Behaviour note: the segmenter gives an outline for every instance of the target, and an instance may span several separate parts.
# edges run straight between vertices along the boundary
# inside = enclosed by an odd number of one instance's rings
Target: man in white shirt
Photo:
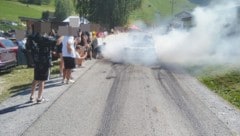
[[[63,78],[62,82],[64,83],[65,77],[67,81],[66,80],[67,85],[69,82],[75,82],[72,80],[70,80],[71,74],[72,73],[72,69],[74,69],[76,65],[75,62],[76,52],[74,44],[74,37],[72,36],[63,36],[62,39],[62,54],[64,62],[64,71]]]

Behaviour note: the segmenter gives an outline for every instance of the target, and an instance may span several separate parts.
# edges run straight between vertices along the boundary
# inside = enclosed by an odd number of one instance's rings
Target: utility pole
[[[174,0],[170,0],[171,8],[171,12],[173,17],[174,11],[174,4],[177,2]]]

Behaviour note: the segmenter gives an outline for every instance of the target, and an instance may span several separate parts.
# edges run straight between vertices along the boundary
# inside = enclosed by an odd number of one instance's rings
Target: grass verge
[[[191,71],[199,80],[201,82],[204,84],[211,90],[229,102],[233,105],[240,109],[240,67],[238,66],[232,66],[214,65],[216,66],[200,67],[195,67],[190,69],[193,71]]]
[[[0,87],[1,85],[0,92],[0,103],[7,99],[7,98],[15,96],[27,92],[23,92],[25,89],[30,87],[33,79],[33,68],[28,68],[25,66],[18,66],[15,68],[10,72],[1,73],[0,76]],[[54,66],[51,68],[51,72],[52,76],[53,76],[59,73],[58,64],[58,62],[54,62]]]
[[[19,2],[15,1],[3,0],[1,0],[0,9],[0,19],[3,20],[19,21],[19,16],[29,17],[36,18],[41,18],[42,12],[45,11],[54,11],[54,3],[50,2],[52,3],[49,5],[40,5],[42,6],[36,5],[29,5],[23,4]]]

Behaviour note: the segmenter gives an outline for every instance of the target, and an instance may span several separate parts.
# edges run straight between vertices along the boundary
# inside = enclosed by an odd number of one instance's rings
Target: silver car
[[[154,43],[152,36],[144,33],[139,33],[130,33],[129,36],[130,40],[129,44],[125,45],[123,49],[123,59],[125,63],[137,64],[144,65],[151,65],[158,62],[157,55]]]

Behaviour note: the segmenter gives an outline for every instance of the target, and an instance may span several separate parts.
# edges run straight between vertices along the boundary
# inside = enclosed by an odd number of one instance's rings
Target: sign
[[[77,35],[78,33],[79,27],[71,27],[68,29],[72,29],[70,31],[70,35],[75,36],[79,36]]]
[[[16,40],[23,40],[24,39],[26,34],[24,30],[15,30],[16,36]]]
[[[59,26],[58,29],[58,34],[62,36],[66,36],[69,35],[69,29],[68,31],[69,27],[67,26]]]
[[[40,26],[41,25],[40,29],[41,27],[40,32],[42,34],[46,34],[44,33],[49,34],[47,33],[51,32],[51,24],[48,22],[41,22]]]
[[[59,26],[58,30],[58,34],[62,36],[71,36],[69,35],[74,36],[79,36],[77,35],[78,33],[79,27],[75,27],[63,26]]]
[[[79,27],[80,22],[79,18],[69,18],[69,25],[72,27]]]
[[[80,28],[81,28],[82,31],[86,31],[90,32],[91,30],[91,25],[89,24],[81,24]]]

